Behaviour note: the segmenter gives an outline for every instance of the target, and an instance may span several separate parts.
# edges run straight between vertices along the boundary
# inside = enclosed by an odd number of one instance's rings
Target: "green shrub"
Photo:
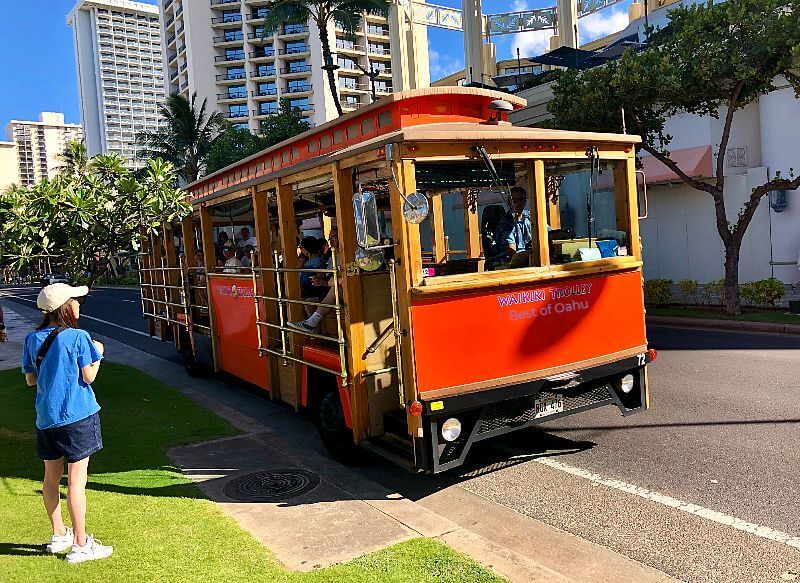
[[[651,279],[644,282],[644,295],[646,304],[652,306],[659,306],[668,304],[672,302],[672,289],[673,281],[668,279]]]
[[[721,305],[724,301],[724,279],[717,280],[714,280],[704,284],[701,294],[701,296],[705,303],[710,304],[716,299],[717,303]]]
[[[751,305],[760,306],[767,306],[774,307],[785,293],[785,287],[781,281],[773,277],[772,278],[748,282],[741,286],[741,297]]]
[[[682,279],[677,284],[679,290],[685,303],[698,303],[698,289],[699,285],[697,281],[689,279]]]

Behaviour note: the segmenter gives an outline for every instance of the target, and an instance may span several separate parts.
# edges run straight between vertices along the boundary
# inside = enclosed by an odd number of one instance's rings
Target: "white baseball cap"
[[[86,296],[89,290],[87,286],[78,286],[74,287],[64,283],[54,283],[43,288],[39,293],[37,299],[37,307],[46,314],[54,311],[60,307],[70,299],[80,297]]]

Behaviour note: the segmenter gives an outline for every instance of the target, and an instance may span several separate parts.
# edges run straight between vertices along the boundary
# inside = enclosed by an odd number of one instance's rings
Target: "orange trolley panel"
[[[412,321],[418,391],[423,392],[467,385],[491,386],[493,381],[516,375],[524,375],[563,366],[645,346],[646,340],[641,271],[635,271],[554,282],[497,288],[467,294],[417,298],[412,301]]]
[[[264,389],[268,389],[267,363],[265,359],[259,357],[252,281],[247,279],[221,276],[210,276],[209,281],[219,343],[220,362],[223,370]]]

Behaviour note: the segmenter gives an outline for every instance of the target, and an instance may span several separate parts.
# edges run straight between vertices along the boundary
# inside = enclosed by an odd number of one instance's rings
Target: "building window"
[[[231,60],[239,60],[244,59],[244,52],[242,49],[230,48],[225,50],[225,59],[230,61]]]
[[[228,67],[226,78],[230,80],[237,79],[244,79],[246,75],[244,68],[238,67],[232,68],[234,67]]]
[[[257,18],[264,19],[268,16],[269,12],[268,8],[264,7],[261,7],[254,9],[252,13],[252,18]]]
[[[353,59],[348,57],[343,57],[339,56],[337,65],[338,64],[340,68],[348,69],[353,70],[358,70],[357,62]]]
[[[241,31],[233,30],[226,30],[223,37],[225,41],[235,41],[243,39],[243,35]]]
[[[259,111],[258,109],[260,115],[269,115],[278,113],[278,109],[277,104],[273,103],[261,102],[263,103],[259,103]]]
[[[275,82],[266,82],[258,84],[258,95],[273,95],[277,93],[276,85]]]
[[[310,105],[308,99],[309,98],[300,98],[296,99],[290,99],[289,104],[292,109],[296,107],[304,111],[310,109]]]
[[[292,42],[285,42],[285,54],[293,54],[300,53],[308,51],[308,45],[303,41],[296,41]]]
[[[224,11],[223,14],[223,22],[232,22],[241,21],[241,13],[238,11]]]
[[[275,75],[275,65],[271,64],[258,65],[256,71],[256,75],[260,77],[269,76]]]
[[[298,34],[307,32],[308,28],[304,24],[298,23],[288,23],[284,25],[283,30],[283,34]]]
[[[230,86],[228,89],[228,98],[243,98],[247,96],[246,86],[242,85],[238,86]]]
[[[389,54],[389,47],[383,44],[370,42],[368,45],[368,52],[374,54],[382,55]]]
[[[357,89],[357,79],[352,77],[347,77],[341,76],[343,77],[339,77],[339,86],[343,88],[353,89]]]
[[[305,72],[307,69],[306,59],[300,59],[298,60],[287,61],[287,72],[291,73],[296,72]]]
[[[229,108],[229,117],[233,118],[244,117],[248,117],[248,110],[246,105],[231,105]]]
[[[235,129],[240,130],[249,130],[249,124],[245,122],[237,122],[239,123],[234,123],[230,125]]]
[[[288,81],[287,86],[287,92],[291,93],[295,93],[310,90],[310,85],[308,84],[306,79],[294,79]]]

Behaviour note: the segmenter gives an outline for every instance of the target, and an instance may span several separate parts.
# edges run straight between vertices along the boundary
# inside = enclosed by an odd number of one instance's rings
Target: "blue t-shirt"
[[[524,210],[519,218],[515,217],[510,211],[503,217],[498,226],[498,235],[497,240],[502,246],[514,244],[516,251],[523,251],[532,243],[532,228],[529,210]]]
[[[315,255],[307,260],[303,267],[311,269],[317,269],[322,267],[322,262],[319,256]],[[300,282],[302,288],[311,284],[311,280],[313,276],[318,274],[311,272],[301,272],[300,277]]]
[[[59,333],[42,362],[40,370],[36,371],[36,357],[41,346],[53,328],[52,327],[32,332],[26,336],[23,348],[22,365],[22,373],[37,373],[37,391],[35,403],[37,427],[41,430],[66,425],[86,418],[101,410],[91,386],[83,380],[81,369],[103,358],[93,343],[88,332],[78,329],[68,328]]]

